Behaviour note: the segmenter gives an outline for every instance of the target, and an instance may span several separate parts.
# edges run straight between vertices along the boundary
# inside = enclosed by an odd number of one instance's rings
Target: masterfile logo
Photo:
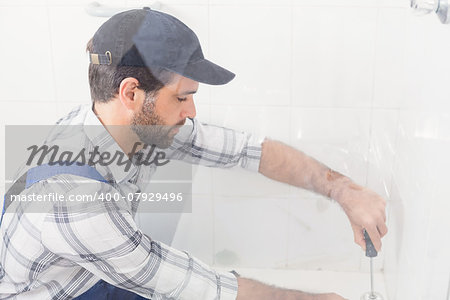
[[[24,212],[44,212],[54,205],[73,211],[97,211],[117,207],[129,208],[139,206],[140,212],[172,213],[191,212],[192,204],[192,165],[188,163],[191,143],[184,138],[192,133],[192,128],[188,128],[185,136],[182,131],[171,138],[172,144],[166,148],[160,148],[156,145],[139,142],[120,146],[103,126],[67,125],[38,126],[18,125],[6,125],[5,130],[5,154],[6,158],[5,171],[6,190],[11,207],[6,213],[13,212],[18,209]],[[95,177],[78,176],[73,170],[84,168],[96,173]],[[39,184],[42,173],[51,175],[43,178],[45,185]],[[115,128],[116,133],[120,131],[125,132],[130,128]],[[152,132],[161,132],[161,130],[152,128]],[[22,184],[16,184],[22,179]],[[128,136],[124,133],[125,141]],[[127,187],[121,188],[124,183]]]

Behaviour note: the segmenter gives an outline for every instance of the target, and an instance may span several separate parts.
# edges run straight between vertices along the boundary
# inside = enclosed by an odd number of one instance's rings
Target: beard
[[[170,147],[173,142],[174,137],[176,133],[175,129],[184,124],[184,120],[173,126],[165,125],[164,120],[155,111],[155,102],[151,97],[146,97],[141,111],[133,116],[131,128],[137,135],[142,142],[147,145],[154,145],[159,148],[164,149]]]

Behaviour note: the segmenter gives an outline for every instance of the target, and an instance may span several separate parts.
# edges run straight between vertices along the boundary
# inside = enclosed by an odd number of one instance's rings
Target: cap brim
[[[206,59],[202,59],[194,63],[189,64],[180,68],[170,68],[170,70],[175,72],[183,76],[199,82],[211,85],[222,85],[227,83],[231,81],[235,76],[235,74],[220,66]]]

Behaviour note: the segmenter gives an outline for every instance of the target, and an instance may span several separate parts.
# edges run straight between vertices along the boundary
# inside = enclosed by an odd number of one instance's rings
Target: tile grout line
[[[294,13],[293,0],[291,0],[290,7],[290,52],[291,50],[290,57],[290,75],[289,104],[290,112],[288,117],[289,127],[289,141],[292,146],[292,142],[293,128],[292,119],[293,89],[294,82],[293,73],[294,48],[294,21],[293,17]],[[287,268],[289,265],[289,253],[290,241],[289,236],[291,224],[292,222],[291,217],[288,217],[286,226],[287,226],[286,238],[285,261],[285,267]],[[287,200],[287,208],[290,212],[291,203],[292,201],[289,197]]]
[[[392,167],[390,177],[389,194],[390,192],[389,198],[391,198],[394,187],[396,187],[395,181],[395,177],[394,173],[396,168],[395,165],[398,164],[398,154],[397,150],[399,146],[400,140],[400,129],[401,107],[400,103],[394,111],[396,112],[396,123],[395,128],[394,147],[395,151],[392,160]],[[402,56],[403,64],[402,63],[403,70],[403,74],[405,70],[405,61],[406,39],[403,42],[403,51]],[[394,212],[390,209],[387,217],[387,221],[390,225],[392,222]],[[389,283],[386,277],[384,277],[384,283],[387,294],[388,292]],[[405,17],[404,22],[404,26],[405,34],[407,34],[407,20]],[[383,264],[383,269],[385,269],[386,256],[385,254]],[[397,288],[395,288],[394,294],[397,294]],[[405,91],[401,94],[403,95],[402,100],[403,101]],[[391,199],[388,200],[392,201]],[[397,267],[398,270],[398,264]]]
[[[214,175],[211,169],[211,189],[210,194],[212,221],[212,250],[211,257],[212,265],[216,267],[216,255],[215,257],[216,249],[216,229],[217,231],[216,224],[215,211],[216,199],[214,191]],[[211,59],[212,46],[211,43],[211,0],[208,0],[207,7],[207,17],[208,31],[207,35],[208,43],[208,55]],[[209,121],[212,123],[212,92],[210,86],[208,91],[209,95]]]
[[[50,45],[51,66],[52,72],[53,93],[54,101],[53,101],[56,105],[56,113],[57,115],[55,117],[57,120],[58,116],[58,109],[60,104],[59,103],[57,95],[56,72],[56,69],[54,57],[55,52],[54,45],[52,30],[50,18],[50,6],[46,5],[47,22],[48,30],[48,34]]]
[[[369,124],[367,152],[367,158],[365,176],[365,186],[368,187],[369,181],[369,173],[370,166],[372,146],[373,141],[374,113],[375,92],[376,84],[376,70],[377,68],[376,63],[377,55],[378,37],[380,22],[380,10],[378,7],[376,10],[375,25],[373,45],[372,70],[371,100],[370,104],[369,117]],[[359,271],[362,272],[363,270],[363,261],[366,259],[362,253],[359,260]]]

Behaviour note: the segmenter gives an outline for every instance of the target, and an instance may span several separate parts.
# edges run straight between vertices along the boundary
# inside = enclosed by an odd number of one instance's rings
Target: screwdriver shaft
[[[373,275],[373,259],[374,258],[370,257],[370,273],[371,289],[371,298],[375,299],[376,298],[374,292]]]

